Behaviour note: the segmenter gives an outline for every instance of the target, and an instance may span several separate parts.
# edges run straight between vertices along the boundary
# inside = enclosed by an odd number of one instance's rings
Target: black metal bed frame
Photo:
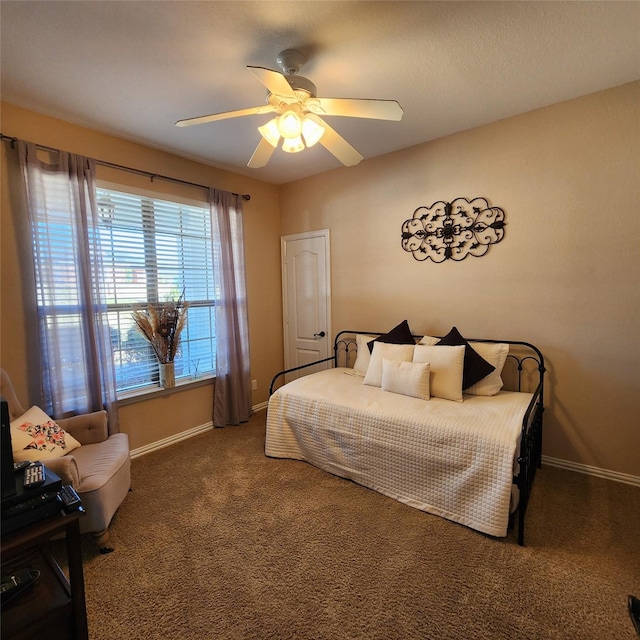
[[[520,452],[518,457],[519,473],[512,478],[519,491],[518,507],[510,516],[510,528],[513,527],[516,514],[518,518],[518,544],[524,547],[525,515],[537,468],[541,467],[543,418],[544,408],[544,377],[545,369],[544,358],[540,350],[532,344],[523,341],[467,338],[468,342],[479,342],[508,344],[518,350],[526,350],[520,355],[509,352],[507,358],[515,361],[517,374],[517,391],[522,391],[522,380],[526,362],[533,362],[537,371],[537,383],[530,402],[524,416],[521,431]],[[350,331],[344,330],[335,335],[333,356],[278,372],[271,380],[269,395],[273,394],[277,380],[290,373],[325,363],[332,363],[334,367],[338,367],[341,360],[347,367],[351,357],[357,353],[356,334],[369,335],[373,337],[383,335],[381,332],[361,331]],[[416,339],[423,337],[415,335]]]

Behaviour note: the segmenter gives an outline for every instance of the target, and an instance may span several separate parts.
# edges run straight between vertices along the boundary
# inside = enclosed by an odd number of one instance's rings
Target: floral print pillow
[[[40,408],[33,406],[23,415],[11,422],[11,433],[14,462],[44,460],[61,457],[80,446],[79,442],[63,429],[44,412]]]

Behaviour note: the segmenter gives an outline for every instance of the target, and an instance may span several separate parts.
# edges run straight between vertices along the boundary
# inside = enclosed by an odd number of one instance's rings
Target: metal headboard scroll
[[[469,256],[483,256],[488,250],[490,245],[500,242],[505,234],[505,213],[500,207],[490,207],[485,198],[477,197],[470,201],[460,196],[451,202],[438,201],[428,207],[422,206],[415,210],[411,219],[405,220],[402,226],[402,249],[412,253],[414,258],[419,261],[430,259],[437,263],[450,259],[460,261]]]

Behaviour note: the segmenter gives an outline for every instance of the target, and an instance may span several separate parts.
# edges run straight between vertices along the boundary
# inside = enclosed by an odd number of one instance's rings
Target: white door
[[[282,262],[285,368],[289,369],[334,355],[330,323],[330,254],[329,229],[281,237]],[[326,368],[327,364],[316,367],[310,367],[288,375],[286,381]]]

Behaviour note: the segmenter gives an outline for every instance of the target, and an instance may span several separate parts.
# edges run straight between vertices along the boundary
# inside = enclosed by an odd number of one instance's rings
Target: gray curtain
[[[106,305],[102,290],[102,271],[98,211],[95,192],[95,165],[93,160],[60,151],[49,154],[47,161],[40,159],[35,144],[18,141],[20,164],[25,186],[28,212],[32,233],[32,247],[35,268],[42,388],[45,411],[55,419],[107,408],[111,433],[118,430],[115,374]]]
[[[213,415],[214,427],[239,424],[248,420],[251,414],[251,395],[247,308],[245,274],[242,198],[231,193],[210,189],[209,198],[213,235],[213,260],[217,297],[216,308],[216,373]]]

